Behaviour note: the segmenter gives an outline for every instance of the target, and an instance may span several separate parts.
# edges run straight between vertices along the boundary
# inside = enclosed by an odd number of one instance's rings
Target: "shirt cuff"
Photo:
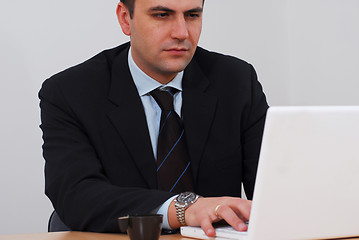
[[[176,195],[170,198],[165,202],[161,205],[157,212],[157,214],[162,214],[163,216],[163,221],[162,228],[165,229],[171,230],[172,229],[169,225],[168,218],[168,209],[171,203],[178,195]]]

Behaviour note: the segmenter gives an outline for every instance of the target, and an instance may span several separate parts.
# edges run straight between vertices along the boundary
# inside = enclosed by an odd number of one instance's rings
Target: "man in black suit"
[[[240,198],[242,181],[248,198],[252,198],[260,146],[267,104],[253,67],[249,64],[236,58],[207,51],[197,46],[201,31],[202,21],[203,0],[123,0],[118,4],[117,15],[123,32],[130,37],[130,42],[103,52],[83,63],[53,76],[45,81],[39,93],[44,144],[43,151],[45,161],[45,191],[63,222],[73,230],[104,232],[118,232],[117,217],[129,214],[163,213],[165,228],[177,228],[181,225],[201,226],[209,237],[215,234],[212,223],[223,219],[239,231],[247,230],[244,222],[250,218],[251,201]],[[178,193],[161,190],[156,174],[157,142],[161,109],[151,94],[154,88],[170,89],[178,91],[174,95],[174,110],[181,119],[190,163],[189,168],[193,182],[191,188],[195,194],[180,194],[182,199],[177,198]],[[193,197],[191,202],[186,200]]]

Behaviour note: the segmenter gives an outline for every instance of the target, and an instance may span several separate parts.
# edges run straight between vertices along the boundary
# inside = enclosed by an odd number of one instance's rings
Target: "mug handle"
[[[119,217],[118,220],[119,227],[121,232],[125,233],[126,232],[127,232],[129,217],[129,215],[121,217]]]

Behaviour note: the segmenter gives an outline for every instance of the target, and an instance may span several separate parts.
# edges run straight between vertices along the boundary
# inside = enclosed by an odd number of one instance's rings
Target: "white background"
[[[47,231],[47,221],[52,209],[51,204],[44,194],[42,144],[37,93],[43,81],[53,74],[87,59],[104,49],[113,47],[128,40],[122,33],[117,21],[115,13],[117,0],[39,0],[33,1],[1,0],[0,17],[0,208],[0,234],[43,232]],[[200,45],[211,50],[233,55],[246,60],[254,65],[262,83],[270,105],[359,105],[359,31],[359,0],[207,0],[206,0],[203,29]]]

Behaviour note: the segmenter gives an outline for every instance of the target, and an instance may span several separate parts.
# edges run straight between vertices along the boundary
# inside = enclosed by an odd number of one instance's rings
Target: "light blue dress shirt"
[[[155,159],[157,159],[157,142],[159,130],[161,114],[161,109],[155,100],[150,94],[151,91],[157,88],[161,88],[172,87],[179,90],[174,97],[174,109],[181,118],[182,98],[182,85],[183,71],[179,72],[172,81],[165,85],[160,83],[152,78],[146,74],[137,66],[132,57],[131,48],[130,48],[128,56],[128,62],[130,71],[135,84],[143,105],[145,113],[152,146],[153,151]],[[154,212],[163,215],[163,228],[167,229],[171,229],[169,225],[167,216],[168,208],[170,204],[176,196],[168,199],[168,200],[157,209],[154,210]]]

